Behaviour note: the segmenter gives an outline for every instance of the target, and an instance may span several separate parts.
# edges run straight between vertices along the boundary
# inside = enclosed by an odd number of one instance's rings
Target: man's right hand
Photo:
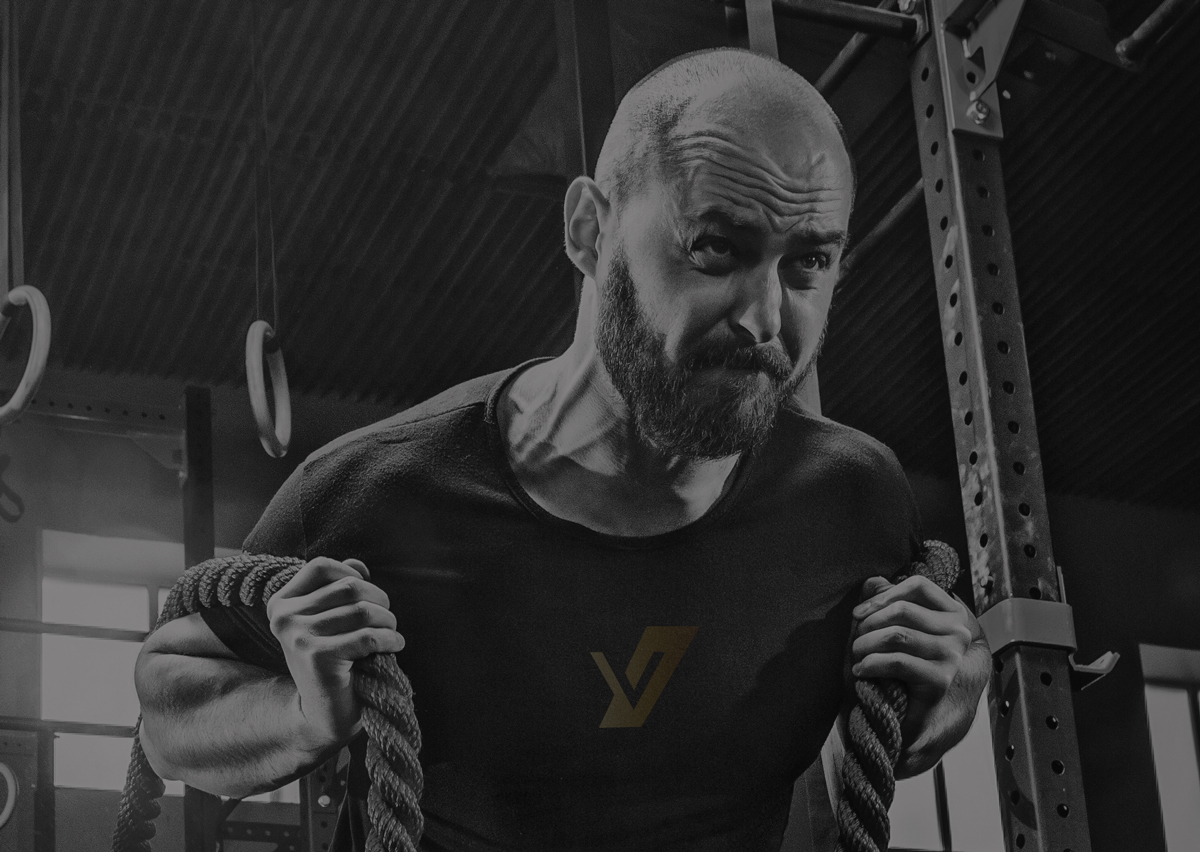
[[[397,622],[389,607],[388,595],[369,581],[369,572],[362,562],[351,558],[342,563],[326,557],[308,561],[268,602],[267,612],[272,632],[280,642],[297,691],[300,711],[306,723],[305,747],[317,752],[349,739],[361,728],[361,708],[351,684],[351,665],[357,660],[375,653],[394,653],[404,647],[404,638],[396,632]]]

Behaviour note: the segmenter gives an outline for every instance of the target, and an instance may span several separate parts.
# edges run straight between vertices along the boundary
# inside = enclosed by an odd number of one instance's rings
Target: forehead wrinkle
[[[698,174],[703,169],[716,185],[716,194],[737,207],[750,208],[746,200],[762,205],[775,230],[791,230],[797,222],[784,229],[779,220],[810,216],[835,214],[844,195],[835,189],[811,188],[804,180],[790,177],[767,158],[733,143],[710,134],[696,134],[683,140],[676,153],[675,163],[686,187],[685,194],[690,195],[695,186]],[[822,153],[812,164],[813,169],[824,172],[829,159]],[[826,178],[823,173],[815,177]]]
[[[807,174],[803,177],[792,177],[769,157],[734,140],[724,138],[715,132],[685,134],[673,143],[674,155],[680,164],[695,163],[699,161],[706,161],[745,174],[748,178],[774,183],[783,193],[804,193],[805,180],[824,179],[834,180],[836,176],[826,173],[831,171],[831,159],[827,151],[819,151],[808,157]]]
[[[841,210],[841,194],[833,191],[821,191],[810,193],[803,199],[783,203],[770,189],[748,189],[742,181],[729,179],[719,174],[710,174],[701,191],[692,180],[684,190],[682,202],[700,207],[706,206],[696,197],[698,191],[724,203],[734,209],[747,211],[752,219],[766,219],[771,229],[784,234],[811,220],[837,215]]]

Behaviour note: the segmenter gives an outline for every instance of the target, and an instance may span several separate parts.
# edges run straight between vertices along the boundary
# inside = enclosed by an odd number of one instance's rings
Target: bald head
[[[687,159],[684,150],[689,134],[720,126],[736,130],[744,139],[746,134],[763,136],[800,131],[832,158],[845,163],[853,193],[854,169],[842,126],[826,101],[807,80],[780,62],[743,49],[721,48],[686,54],[659,67],[636,84],[621,101],[598,158],[595,179],[600,188],[618,209],[655,177],[675,184]]]

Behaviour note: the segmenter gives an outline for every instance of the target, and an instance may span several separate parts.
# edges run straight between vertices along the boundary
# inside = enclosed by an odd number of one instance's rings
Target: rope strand
[[[895,793],[895,770],[902,752],[901,722],[907,709],[907,695],[902,684],[894,680],[855,679],[854,686],[857,700],[849,715],[848,725],[849,743],[841,766],[842,794],[836,812],[839,834],[838,852],[887,852],[890,839],[890,822],[888,814]],[[921,561],[912,564],[912,573],[927,577],[948,592],[952,588],[960,571],[957,554],[949,545],[936,541],[926,541]]]

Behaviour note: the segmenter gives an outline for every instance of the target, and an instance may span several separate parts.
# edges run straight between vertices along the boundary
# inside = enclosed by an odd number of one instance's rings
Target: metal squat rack
[[[1074,0],[1069,7],[1050,0],[897,0],[886,0],[876,8],[829,0],[724,0],[727,15],[748,37],[750,49],[778,58],[774,18],[784,16],[841,27],[855,32],[815,85],[826,98],[844,81],[880,37],[900,39],[911,45],[910,78],[923,176],[855,247],[850,258],[867,253],[924,197],[932,251],[976,610],[993,651],[994,667],[989,706],[1005,846],[1023,852],[1086,852],[1091,848],[1071,694],[1112,670],[1118,656],[1108,653],[1090,665],[1076,664],[1073,620],[1052,550],[1000,155],[1003,97],[996,80],[1019,24],[1056,43],[1126,70],[1135,70],[1159,41],[1196,5],[1192,0],[1166,0],[1129,38],[1114,41],[1104,8],[1094,0]],[[607,3],[592,0],[556,0],[560,54],[574,80],[578,119],[568,140],[577,154],[579,173],[592,173],[604,133],[615,109],[607,34]]]

